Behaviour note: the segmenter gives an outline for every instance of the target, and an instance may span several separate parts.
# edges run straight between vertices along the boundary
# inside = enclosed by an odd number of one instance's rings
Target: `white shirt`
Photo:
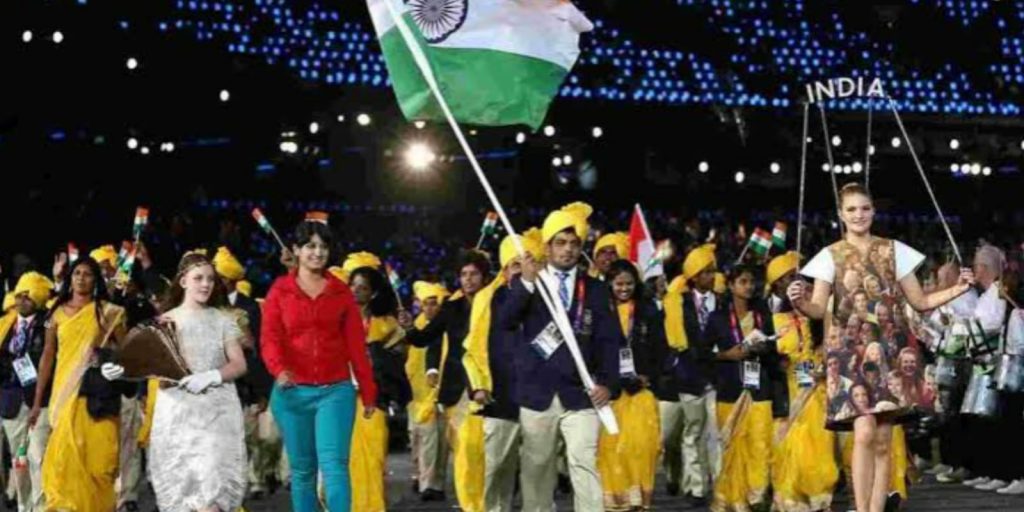
[[[694,296],[694,305],[698,310],[701,306],[701,301],[704,300],[704,306],[709,314],[715,311],[717,303],[715,294],[711,291],[703,292],[695,289],[693,290]]]
[[[559,270],[549,264],[539,275],[555,299],[559,299],[559,289],[561,285],[561,280],[556,273],[563,272],[569,274],[565,281],[568,290],[570,307],[575,299],[574,295],[575,293],[577,273],[577,266],[565,271]],[[536,287],[535,283],[524,280],[521,281],[530,293],[534,293]]]
[[[980,323],[982,328],[986,333],[1001,332],[1006,315],[1007,302],[1000,296],[999,292],[1001,285],[999,281],[995,281],[979,298],[974,311],[974,318]]]
[[[834,283],[836,268],[830,247],[825,247],[801,269],[800,274],[813,279],[820,279],[831,284]],[[893,241],[897,280],[901,280],[905,277],[915,272],[925,259],[924,255],[899,241]]]
[[[238,293],[240,293],[236,290],[228,294],[228,298],[230,306],[235,306],[237,302]]]

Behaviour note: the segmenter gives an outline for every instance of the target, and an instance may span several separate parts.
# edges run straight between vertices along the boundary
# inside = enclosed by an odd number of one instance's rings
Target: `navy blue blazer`
[[[514,421],[518,419],[519,413],[519,405],[515,395],[516,388],[515,357],[516,351],[521,341],[521,334],[519,330],[502,329],[499,322],[492,321],[488,341],[488,359],[492,380],[492,387],[491,394],[493,402],[484,407],[481,412],[482,416]],[[508,298],[509,292],[508,286],[502,286],[496,290],[493,296],[491,306],[492,314],[496,314]]]
[[[537,411],[548,410],[556,394],[566,410],[584,410],[592,406],[568,348],[563,344],[546,360],[530,345],[552,319],[538,291],[531,293],[517,276],[509,285],[508,297],[498,310],[498,321],[502,329],[519,331],[520,335],[515,352],[516,398],[521,406]],[[595,382],[609,389],[617,397],[619,388],[619,347],[625,344],[612,304],[609,292],[605,283],[585,275],[584,270],[578,270],[573,301],[568,311],[585,363]],[[575,291],[582,281],[585,296],[582,308],[578,307]]]
[[[667,340],[662,350],[667,354],[660,360],[664,362],[663,375],[656,390],[660,400],[671,401],[679,401],[679,394],[702,395],[708,386],[714,379],[714,356],[711,342],[708,338],[708,331],[710,323],[710,314],[705,330],[701,329],[692,291],[684,292],[682,303],[684,326],[688,342],[688,349],[680,352],[667,346]],[[722,297],[718,296],[716,300],[718,308],[722,305]]]

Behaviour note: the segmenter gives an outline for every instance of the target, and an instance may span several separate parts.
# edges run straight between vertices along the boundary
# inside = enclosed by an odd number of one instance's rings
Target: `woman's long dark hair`
[[[397,314],[398,306],[397,300],[394,292],[390,284],[381,272],[370,267],[361,267],[352,271],[349,278],[349,284],[353,283],[356,276],[362,276],[369,284],[373,294],[369,304],[369,310],[371,315],[376,317],[391,316]]]
[[[94,285],[92,297],[96,304],[95,312],[97,321],[102,331],[103,327],[102,316],[103,303],[111,301],[102,270],[98,263],[90,257],[80,258],[70,265],[66,275],[58,293],[56,301],[48,313],[49,318],[61,307],[70,301],[73,297],[72,282],[72,277],[76,269],[83,265],[89,267],[94,277]]]
[[[620,259],[613,262],[606,273],[606,282],[612,295],[614,300],[614,293],[612,289],[612,284],[614,280],[619,274],[626,273],[630,274],[633,278],[635,283],[635,287],[631,298],[636,304],[644,300],[644,290],[645,286],[639,275],[639,272],[634,264],[628,260]]]
[[[192,252],[184,255],[179,263],[177,272],[161,304],[161,311],[168,311],[181,305],[184,299],[185,291],[180,282],[182,277],[191,269],[206,265],[214,267],[209,258],[204,253]],[[213,307],[221,307],[227,305],[227,292],[220,278],[215,278],[212,293],[206,305]]]

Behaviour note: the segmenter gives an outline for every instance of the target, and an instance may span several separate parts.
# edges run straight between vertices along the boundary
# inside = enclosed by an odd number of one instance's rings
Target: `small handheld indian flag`
[[[286,250],[286,246],[280,237],[274,229],[267,218],[258,207],[252,210],[252,216],[262,230],[274,238],[282,249],[282,251]]]
[[[320,223],[324,225],[328,225],[329,218],[329,214],[325,212],[321,211],[311,211],[306,214],[305,220],[308,222],[315,222]]]
[[[67,249],[68,259],[69,263],[73,263],[78,260],[79,256],[79,250],[74,243],[67,243]]]
[[[393,289],[398,290],[403,284],[400,277],[396,271],[389,264],[385,263],[385,267],[387,276],[390,283]]]
[[[776,223],[772,232],[772,242],[775,247],[781,250],[785,250],[786,244],[787,225],[783,222],[776,222]]]
[[[751,236],[750,243],[754,252],[762,256],[766,255],[772,246],[771,234],[766,231],[759,228],[756,228],[754,232]]]
[[[631,219],[629,235],[630,241],[630,261],[637,265],[641,272],[641,277],[645,280],[649,278],[664,274],[663,262],[671,256],[671,246],[665,241],[655,246],[654,240],[650,233],[641,207],[638,203],[634,208],[633,214]]]
[[[133,225],[133,234],[136,239],[140,237],[144,229],[148,222],[149,211],[148,208],[142,207],[137,207],[135,214]]]
[[[118,253],[117,261],[116,267],[121,268],[132,250],[132,243],[128,241],[123,241],[120,249]]]
[[[442,121],[445,117],[416,61],[426,61],[455,118],[466,123],[494,126],[525,124],[537,129],[542,124],[550,103],[580,54],[579,34],[592,30],[593,25],[571,2],[562,0],[366,0],[400,109],[407,119]]]
[[[481,228],[481,234],[485,236],[490,236],[495,234],[497,230],[498,220],[498,214],[492,211],[487,213]]]

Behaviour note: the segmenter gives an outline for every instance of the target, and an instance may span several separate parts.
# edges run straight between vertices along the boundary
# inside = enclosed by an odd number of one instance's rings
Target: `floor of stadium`
[[[1018,512],[1024,509],[1024,497],[1011,497],[970,489],[958,484],[937,484],[930,477],[910,489],[911,499],[901,509],[906,512],[927,512],[932,511],[955,512]],[[400,511],[434,512],[459,510],[449,482],[448,501],[441,503],[421,503],[418,496],[412,492],[410,478],[412,469],[407,452],[392,455],[389,464],[390,472],[387,481],[389,492],[389,510]],[[247,512],[276,512],[290,509],[288,492],[280,491],[259,501],[248,501],[246,505]],[[667,495],[663,485],[659,482],[654,504],[654,510],[673,511],[700,511],[708,509],[688,507],[680,498]],[[841,494],[833,504],[833,511],[842,512],[850,509],[847,495]],[[571,496],[559,495],[557,501],[558,511],[572,510]],[[139,508],[144,512],[155,511],[151,496],[147,495]]]

